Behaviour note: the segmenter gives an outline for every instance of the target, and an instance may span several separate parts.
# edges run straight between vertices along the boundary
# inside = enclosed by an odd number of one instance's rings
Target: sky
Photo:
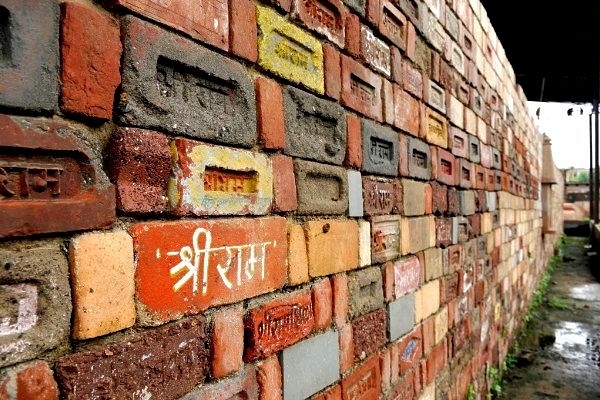
[[[546,102],[539,102],[529,101],[528,104],[529,111],[540,132],[550,137],[552,145],[553,160],[556,166],[560,169],[564,169],[572,167],[577,168],[589,168],[589,115],[592,108],[591,104],[581,104]],[[573,108],[572,116],[568,116],[567,110]],[[539,117],[535,115],[538,108],[540,108]],[[584,111],[580,115],[580,109]]]

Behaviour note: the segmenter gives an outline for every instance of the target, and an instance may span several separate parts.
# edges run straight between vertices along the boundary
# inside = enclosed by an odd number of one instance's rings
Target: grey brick
[[[471,190],[464,191],[459,191],[460,195],[461,214],[466,216],[475,214],[476,210],[475,199],[475,192]]]
[[[496,211],[497,205],[497,197],[496,192],[486,192],[486,199],[487,211],[492,212]]]
[[[363,159],[363,171],[376,174],[394,176],[398,176],[398,134],[389,128],[380,125],[368,120],[362,120]]]
[[[408,168],[409,176],[418,179],[429,180],[431,176],[431,159],[430,148],[428,144],[422,141],[412,137],[409,137],[408,146]]]
[[[328,215],[333,214],[342,215],[346,213],[349,204],[348,195],[348,180],[347,171],[342,167],[321,164],[314,162],[302,160],[294,160],[294,165],[298,198],[298,204],[297,211],[301,214],[313,214]]]
[[[343,0],[343,3],[351,9],[360,15],[364,17],[365,16],[366,4],[366,0]]]
[[[285,153],[297,157],[333,164],[341,165],[345,157],[346,143],[346,120],[343,108],[337,103],[325,100],[303,91],[287,85],[283,91],[285,118]]]
[[[381,271],[379,267],[372,267],[349,273],[348,278],[349,302],[349,307],[348,311],[350,319],[354,319],[369,312],[377,309],[383,307],[383,288]]]
[[[414,293],[410,293],[388,304],[388,316],[389,336],[390,342],[398,339],[405,334],[411,331],[414,325],[415,317],[415,309],[414,311],[415,304]]]
[[[492,148],[492,168],[497,170],[501,170],[502,167],[501,162],[501,157],[500,152],[498,149],[494,148]]]
[[[328,331],[319,335],[311,337],[283,350],[280,357],[283,380],[283,398],[287,400],[306,399],[339,379],[339,352],[340,354],[338,335],[335,331]]]
[[[352,170],[348,170],[347,173],[348,177],[348,181],[349,205],[348,212],[350,217],[363,217],[363,203],[362,182],[362,178],[360,172]]]
[[[469,158],[471,162],[475,163],[479,163],[480,161],[480,143],[479,138],[473,135],[469,135]]]

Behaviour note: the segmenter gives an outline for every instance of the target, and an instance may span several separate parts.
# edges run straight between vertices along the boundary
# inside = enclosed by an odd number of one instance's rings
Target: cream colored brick
[[[423,217],[403,218],[402,221],[402,255],[413,254],[431,247],[434,247],[436,238],[435,233],[435,218],[432,216]]]
[[[134,281],[133,242],[131,237],[124,231],[87,233],[77,236],[71,241],[69,249],[69,260],[72,283],[73,303],[73,322],[72,335],[74,339],[88,339],[114,332],[133,326],[136,316],[134,298],[135,285]]]
[[[444,306],[435,316],[435,326],[434,330],[435,338],[435,344],[438,344],[446,335],[448,331],[448,306]]]
[[[359,236],[359,265],[362,267],[371,265],[371,224],[367,221],[362,220],[358,222]]]
[[[464,129],[469,133],[473,135],[477,135],[477,117],[475,113],[469,108],[465,107],[464,109],[465,121],[465,125]]]
[[[415,320],[417,323],[434,314],[439,309],[440,305],[439,280],[435,280],[425,284],[422,288],[415,292]]]
[[[428,281],[439,278],[444,274],[443,267],[443,253],[442,249],[433,247],[424,251],[425,267],[425,277],[426,281]]]
[[[491,232],[493,228],[493,217],[491,213],[483,213],[481,216],[481,223],[480,227],[482,235],[487,234]]]
[[[454,96],[450,96],[450,98],[448,110],[448,114],[450,122],[455,125],[462,129],[464,128],[464,112],[465,108],[463,104]]]
[[[401,183],[403,195],[404,216],[420,216],[425,214],[425,183],[407,179],[401,179]]]
[[[423,390],[418,400],[435,400],[436,386],[435,381],[432,382],[432,383]]]

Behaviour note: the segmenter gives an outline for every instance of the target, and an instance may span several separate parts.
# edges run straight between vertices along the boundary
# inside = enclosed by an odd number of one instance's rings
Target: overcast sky
[[[579,168],[589,168],[589,115],[592,108],[590,104],[582,104],[539,102],[529,101],[528,106],[532,117],[537,125],[540,132],[545,134],[550,137],[552,144],[553,160],[558,168],[563,169],[572,167]],[[568,116],[567,112],[569,108],[573,108],[572,116]],[[539,118],[535,114],[539,106],[540,109]],[[584,111],[580,115],[580,109]]]

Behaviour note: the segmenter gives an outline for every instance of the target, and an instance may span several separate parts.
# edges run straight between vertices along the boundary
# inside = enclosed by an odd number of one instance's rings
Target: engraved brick
[[[196,215],[222,215],[245,214],[261,215],[269,211],[273,197],[273,172],[271,162],[264,154],[240,149],[209,145],[187,139],[177,138],[171,144],[172,150],[177,156],[174,166],[168,195],[170,204],[175,213],[179,215],[191,214]]]
[[[80,140],[77,131],[69,126],[52,120],[0,115],[0,198],[1,202],[0,237],[20,236],[44,233],[103,228],[109,226],[115,221],[115,191],[102,171],[99,160],[93,157],[95,153]]]
[[[435,178],[441,183],[452,186],[457,184],[458,178],[458,163],[454,156],[449,152],[443,149],[437,147],[436,172]]]
[[[373,354],[382,346],[387,342],[387,313],[385,309],[380,309],[364,315],[356,319],[351,323],[352,327],[352,331],[354,352],[354,358],[355,362],[364,359]]]
[[[255,366],[251,365],[246,365],[243,369],[234,375],[222,380],[208,384],[201,385],[184,396],[179,400],[198,400],[210,398],[214,398],[233,399],[237,398],[250,399],[258,399],[259,395],[258,374]]]
[[[273,209],[276,211],[295,211],[297,207],[297,199],[294,169],[292,158],[280,154],[276,154],[270,157],[270,161],[272,165],[272,169],[277,172],[273,176],[273,195],[274,199],[273,204]]]
[[[470,223],[466,217],[453,217],[453,243],[462,243],[466,242],[469,238],[471,233]]]
[[[430,185],[432,189],[432,213],[437,215],[441,215],[446,214],[448,208],[447,187],[438,183],[439,182],[431,181]]]
[[[479,140],[476,136],[470,135],[469,136],[469,158],[471,162],[475,163],[479,163],[480,161],[480,144]]]
[[[346,56],[342,55],[341,59],[342,65],[342,91],[341,100],[343,104],[364,115],[381,122],[383,119],[383,109],[381,96],[382,80],[380,77],[356,61]]]
[[[244,362],[251,362],[260,358],[265,358],[297,342],[311,333],[315,322],[311,294],[306,291],[281,297],[249,310],[246,316],[244,324],[244,336],[246,345],[244,355]]]
[[[323,276],[356,268],[358,265],[358,224],[353,220],[318,220],[314,221],[309,221],[304,224],[305,234],[307,241],[307,248],[309,264],[309,273],[311,277]]]
[[[281,288],[286,280],[287,232],[285,219],[278,217],[266,217],[254,219],[235,218],[229,219],[144,223],[135,224],[130,230],[134,240],[134,250],[136,254],[136,298],[143,310],[138,322],[146,324],[178,318],[182,315],[196,313],[214,305],[232,303]]]
[[[458,182],[461,187],[467,189],[471,188],[473,186],[474,176],[473,164],[468,161],[464,159],[459,159],[457,163],[458,163],[459,167],[458,176]]]
[[[296,184],[298,195],[298,212],[302,214],[345,214],[348,208],[348,188],[347,173],[344,168],[297,159],[294,161],[296,180]]]
[[[445,149],[448,145],[448,140],[447,123],[446,118],[431,109],[427,108],[426,113],[426,139],[428,143],[436,145]]]
[[[369,120],[363,119],[362,124],[363,162],[363,171],[370,173],[394,176],[398,176],[398,135],[391,129],[375,123]]]
[[[167,4],[158,0],[111,0],[112,4],[117,4],[151,19],[183,32],[192,37],[224,50],[228,50],[229,19],[228,14],[228,2],[221,0],[204,0],[197,2],[190,0],[179,0]]]
[[[404,131],[408,132],[414,136],[418,136],[420,131],[421,117],[421,111],[420,102],[409,94],[409,93],[401,89],[399,85],[394,85],[394,98],[395,116],[394,125]]]
[[[425,214],[425,183],[407,179],[401,179],[402,193],[403,199],[407,199],[403,204],[403,216],[417,216]]]
[[[436,218],[436,246],[444,248],[452,244],[452,220],[449,218]]]
[[[209,350],[204,317],[195,317],[177,323],[146,331],[135,335],[126,342],[108,345],[98,349],[61,358],[56,364],[56,372],[62,394],[69,400],[94,396],[99,392],[110,398],[132,398],[138,394],[143,385],[144,393],[158,399],[164,399],[182,396],[204,381],[208,372],[209,360]],[[111,378],[112,385],[105,384],[107,377]],[[113,373],[117,369],[119,374]]]
[[[413,254],[430,247],[435,246],[436,239],[435,234],[435,219],[432,215],[425,217],[419,217],[403,218],[402,223],[402,254]]]
[[[457,157],[467,158],[469,155],[469,141],[468,139],[469,135],[465,132],[454,126],[449,126],[449,146],[453,154]]]
[[[420,99],[423,94],[423,76],[419,70],[413,67],[409,64],[406,61],[403,65],[403,89],[408,92]]]
[[[287,85],[284,89],[283,95],[285,110],[285,152],[292,156],[333,164],[341,165],[344,160],[346,148],[346,118],[343,108],[336,103],[321,99],[313,95]]]
[[[144,21],[129,16],[124,19],[124,45],[122,87],[118,109],[119,121],[124,124],[165,131],[213,141],[250,147],[256,143],[256,118],[254,86],[242,65],[202,46]]]
[[[327,331],[302,341],[290,347],[284,349],[280,357],[281,367],[283,374],[283,399],[302,399],[307,398],[332,384],[339,379],[340,367],[340,349],[337,331]],[[320,368],[315,368],[316,364]]]
[[[473,166],[475,171],[474,178],[473,186],[475,189],[482,190],[486,188],[486,170],[485,168],[478,164],[474,164]]]
[[[103,335],[133,326],[136,317],[134,299],[133,243],[131,238],[124,230],[104,233],[89,233],[78,236],[71,240],[69,248],[70,271],[73,299],[73,320],[72,335],[74,339],[87,339]],[[98,269],[102,270],[102,274],[97,273]]]
[[[448,8],[446,8],[445,15],[445,26],[451,36],[454,40],[458,40],[460,31],[459,32],[460,27],[460,23],[456,15]]]
[[[384,302],[383,295],[382,275],[379,267],[373,267],[348,273],[349,307],[349,318],[353,319],[382,307]]]
[[[167,212],[170,208],[168,203],[167,192],[168,183],[171,172],[171,154],[167,137],[161,133],[135,128],[123,128],[119,127],[111,137],[106,150],[106,164],[109,177],[116,185],[116,201],[118,209],[127,213],[156,213]],[[150,164],[154,167],[150,171],[146,166]]]
[[[501,170],[501,158],[500,151],[497,149],[493,147],[492,148],[492,168],[497,170]]]
[[[401,239],[402,235],[401,230],[401,221],[399,216],[372,216],[371,239],[371,259],[373,263],[380,263],[397,258],[401,252]]]
[[[423,336],[421,327],[418,327],[402,339],[398,344],[398,351],[399,355],[398,362],[400,375],[403,375],[414,367],[418,366],[419,360],[421,359],[423,352]]]
[[[405,15],[391,2],[387,0],[380,1],[380,9],[379,30],[383,36],[392,41],[396,46],[404,51],[406,50],[407,32],[408,26]]]
[[[18,108],[36,111],[54,111],[57,107],[59,83],[58,79],[59,51],[59,7],[57,2],[46,0],[31,3],[14,0],[6,0],[2,2],[0,18],[2,29],[2,35],[0,41],[0,85],[2,89],[0,93],[0,104],[5,107]]]
[[[321,43],[305,31],[292,24],[271,9],[257,5],[257,20],[261,34],[259,38],[258,47],[259,55],[258,62],[261,67],[285,79],[303,86],[318,93],[324,94],[324,81],[323,52]]]
[[[429,79],[427,83],[426,98],[427,103],[441,113],[444,114],[446,113],[446,97],[445,90],[440,86],[436,84],[433,80]]]
[[[448,267],[450,271],[457,271],[461,269],[464,262],[464,254],[462,245],[455,244],[455,245],[448,247]]]
[[[118,21],[109,15],[99,13],[88,7],[74,3],[62,3],[61,55],[61,107],[64,111],[82,114],[86,116],[111,119],[112,115],[115,91],[121,80],[120,73],[120,61],[122,49]]]
[[[0,326],[0,367],[37,358],[44,354],[48,354],[68,339],[71,314],[71,295],[67,260],[61,249],[62,241],[52,240],[41,245],[33,242],[19,242],[12,245],[5,243],[0,251],[3,267],[0,271],[0,295],[2,299],[2,308],[3,322]]]
[[[413,256],[396,261],[393,265],[394,271],[394,284],[395,296],[397,299],[408,293],[415,291],[419,286],[422,280],[422,269],[421,264],[418,258]]]
[[[342,387],[342,398],[344,399],[367,400],[377,399],[381,392],[381,373],[378,356],[374,356],[357,368],[349,375],[343,379],[341,383]]]
[[[313,0],[305,1],[295,0],[295,14],[308,28],[317,32],[326,37],[334,43],[343,48],[345,41],[345,28],[346,10],[341,0]]]
[[[397,180],[374,176],[362,176],[362,191],[364,203],[364,213],[367,215],[378,215],[396,213],[400,212],[400,207],[402,200],[402,194]]]
[[[486,184],[485,189],[488,191],[495,191],[496,189],[496,185],[495,178],[496,180],[495,174],[495,170],[490,169],[486,169]]]
[[[376,37],[370,29],[363,25],[361,28],[361,56],[368,65],[376,71],[384,74],[389,77],[391,74],[391,56],[389,46],[380,39]]]
[[[275,81],[262,77],[258,77],[255,83],[257,115],[259,142],[263,148],[277,150],[283,149],[285,145],[285,133],[283,95],[280,85]]]
[[[431,176],[431,157],[430,148],[428,144],[416,138],[408,137],[408,175],[413,178],[429,180]]]

